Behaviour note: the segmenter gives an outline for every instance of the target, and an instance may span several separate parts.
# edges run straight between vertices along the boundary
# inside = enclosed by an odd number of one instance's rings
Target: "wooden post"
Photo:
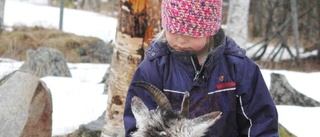
[[[63,29],[63,22],[64,8],[65,0],[61,0],[60,3],[60,15],[59,26],[59,30],[62,31]]]
[[[124,105],[128,88],[129,85],[136,68],[139,64],[143,58],[144,50],[148,47],[149,43],[153,36],[161,30],[161,22],[160,24],[161,16],[161,0],[124,0],[120,2],[120,10],[118,18],[118,23],[116,35],[116,40],[112,60],[109,78],[108,83],[109,83],[108,90],[108,97],[107,108],[105,118],[105,123],[101,136],[105,137],[118,136],[122,136],[119,134],[124,134],[123,117]]]

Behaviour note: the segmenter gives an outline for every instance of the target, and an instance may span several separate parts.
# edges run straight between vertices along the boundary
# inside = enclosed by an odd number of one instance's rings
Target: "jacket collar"
[[[152,41],[150,46],[149,47],[146,52],[146,57],[150,60],[152,60],[159,57],[171,54],[177,59],[184,63],[188,64],[188,65],[192,64],[190,57],[196,57],[196,54],[192,52],[181,52],[175,51],[170,47],[166,41],[162,41],[161,40],[157,41]],[[214,65],[220,61],[223,54],[235,56],[242,58],[245,57],[245,50],[239,47],[231,37],[226,36],[223,41],[222,44],[210,52],[204,65],[205,67],[216,66]]]

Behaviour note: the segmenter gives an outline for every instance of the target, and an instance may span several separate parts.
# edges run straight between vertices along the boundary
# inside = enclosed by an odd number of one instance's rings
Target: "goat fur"
[[[192,119],[188,119],[186,114],[182,112],[190,111],[188,110],[175,111],[171,108],[171,104],[167,107],[163,108],[159,107],[153,110],[149,110],[140,98],[136,96],[134,96],[131,101],[131,105],[133,114],[136,120],[137,127],[138,129],[132,135],[132,137],[199,137],[204,136],[206,131],[221,117],[222,112],[218,111],[212,112]],[[145,88],[154,98],[158,98],[153,95],[160,94],[166,98],[161,100],[167,99],[161,90],[160,90],[148,83],[144,82],[139,82],[133,85],[139,86]],[[185,94],[184,99],[188,104],[189,94]],[[150,87],[156,91],[152,92],[145,86]],[[181,106],[186,106],[183,100]],[[155,102],[158,104],[159,100]]]

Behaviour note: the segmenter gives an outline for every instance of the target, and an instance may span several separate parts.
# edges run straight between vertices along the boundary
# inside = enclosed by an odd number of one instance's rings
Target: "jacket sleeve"
[[[126,137],[129,137],[131,133],[135,131],[136,129],[136,121],[133,114],[131,110],[131,99],[135,96],[139,97],[145,104],[149,109],[155,109],[157,106],[153,98],[148,92],[143,89],[139,87],[133,86],[130,83],[127,94],[126,99],[123,118],[124,120],[124,124]],[[135,81],[144,81],[150,83],[154,85],[160,89],[162,89],[162,78],[161,67],[159,67],[159,61],[157,60],[152,60],[144,59],[137,68],[131,81],[131,83]]]
[[[262,75],[259,67],[252,61],[246,57],[244,63],[241,63],[236,67],[237,85],[238,104],[237,111],[237,119],[239,131],[240,136],[261,137],[279,137],[278,130],[278,116],[277,112],[276,107],[268,89]]]

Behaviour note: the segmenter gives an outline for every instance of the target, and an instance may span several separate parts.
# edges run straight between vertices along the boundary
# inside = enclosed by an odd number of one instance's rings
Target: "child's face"
[[[207,37],[192,37],[184,35],[173,33],[167,32],[166,30],[166,38],[171,48],[172,47],[174,50],[179,51],[187,51],[200,52],[205,46],[207,42]]]

